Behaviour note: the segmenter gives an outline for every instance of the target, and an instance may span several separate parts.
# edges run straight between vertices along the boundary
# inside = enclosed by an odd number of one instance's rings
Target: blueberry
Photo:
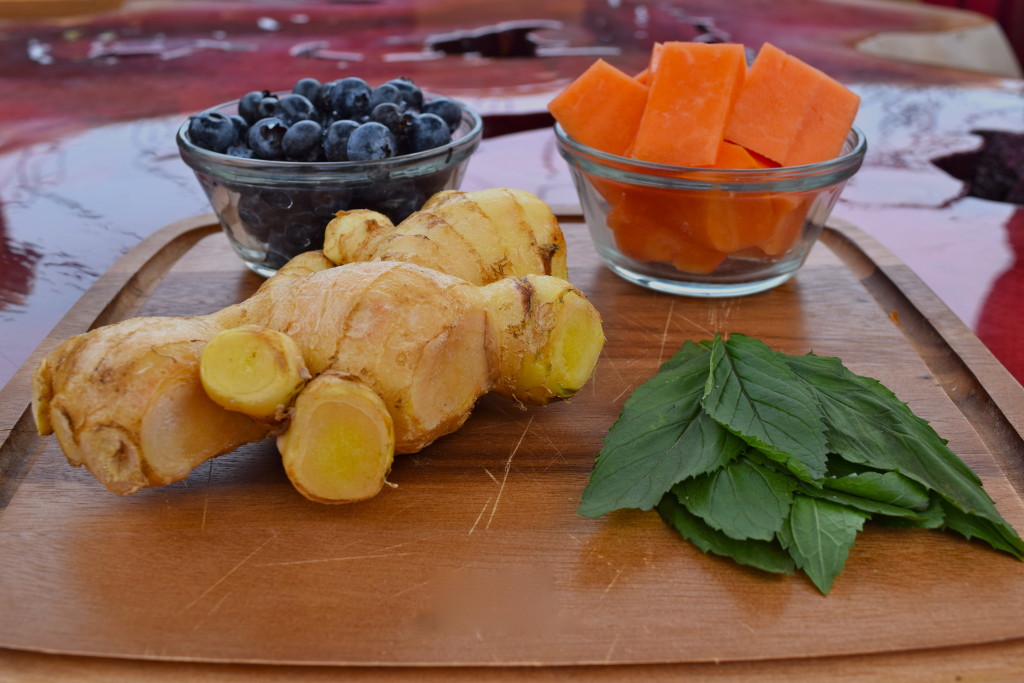
[[[329,115],[334,114],[333,99],[335,90],[339,81],[331,81],[321,85],[319,99],[315,103],[320,111],[325,115]]]
[[[316,106],[319,107],[322,87],[321,83],[316,78],[301,78],[293,87],[292,92],[305,97]]]
[[[264,97],[257,103],[256,110],[256,121],[273,116],[277,107],[277,101],[278,99],[276,95],[264,92]]]
[[[236,131],[236,138],[239,140],[244,140],[246,134],[249,126],[248,122],[240,115],[236,114],[229,117],[233,123]]]
[[[287,214],[280,223],[270,234],[268,240],[268,246],[271,251],[291,256],[314,249],[322,248],[327,221],[307,211],[300,211]]]
[[[403,102],[401,92],[396,85],[389,83],[384,83],[373,90],[369,102],[369,107],[371,111],[380,104],[387,103],[399,104]]]
[[[352,132],[358,128],[360,124],[351,120],[342,120],[332,123],[326,130],[322,143],[324,156],[327,161],[348,161],[347,145]]]
[[[188,130],[190,140],[199,147],[219,153],[223,152],[237,141],[237,134],[235,125],[229,117],[217,112],[203,112],[191,118]]]
[[[322,128],[318,122],[311,120],[301,120],[288,127],[281,140],[282,149],[286,158],[292,161],[319,161],[322,154]]]
[[[282,212],[286,212],[291,210],[297,206],[296,197],[290,192],[279,189],[260,190],[259,197],[269,207]]]
[[[242,191],[239,197],[237,208],[238,215],[244,225],[249,236],[261,242],[267,242],[271,225],[273,221],[268,213],[266,204],[259,193]]]
[[[390,81],[386,82],[398,88],[401,97],[406,106],[418,112],[422,109],[424,102],[424,97],[422,92],[410,79],[404,78],[397,78]]]
[[[266,160],[280,160],[284,158],[284,154],[282,146],[282,140],[288,127],[284,122],[277,118],[267,117],[258,121],[250,127],[247,136],[248,145],[253,151],[255,157]]]
[[[252,149],[247,145],[243,143],[237,143],[227,148],[225,152],[227,155],[247,159],[252,159],[254,156]]]
[[[397,181],[390,186],[388,194],[383,200],[376,203],[375,210],[385,215],[396,225],[405,219],[412,213],[420,209],[429,196],[419,192],[412,181]]]
[[[333,88],[331,99],[332,108],[338,115],[349,118],[367,114],[369,110],[369,104],[372,90],[365,80],[357,77],[348,77],[336,82]]]
[[[325,223],[330,221],[334,216],[336,212],[348,209],[350,206],[350,199],[346,191],[338,189],[316,189],[311,192],[310,197],[310,202],[313,214],[320,218],[325,219]]]
[[[250,125],[263,117],[259,115],[258,109],[259,105],[263,98],[269,96],[268,91],[251,91],[242,96],[238,104],[238,114]]]
[[[437,98],[426,103],[422,109],[423,113],[430,113],[435,114],[447,123],[452,132],[460,125],[462,118],[462,108],[458,103],[448,98]]]
[[[310,100],[302,95],[294,94],[290,94],[282,97],[278,100],[273,115],[285,122],[289,126],[299,121],[312,119],[316,117],[316,109]]]
[[[394,135],[386,126],[377,122],[371,121],[361,125],[352,132],[348,140],[347,149],[348,158],[352,161],[366,161],[383,159],[395,156],[396,152],[396,143]]]
[[[405,112],[399,104],[389,102],[385,102],[378,105],[370,112],[370,121],[374,121],[385,125],[397,137],[404,135],[405,131],[411,124],[414,115],[410,113]]]
[[[410,129],[409,139],[410,145],[410,153],[418,152],[436,148],[449,143],[451,139],[451,133],[448,124],[437,115],[432,113],[424,113],[415,116]]]

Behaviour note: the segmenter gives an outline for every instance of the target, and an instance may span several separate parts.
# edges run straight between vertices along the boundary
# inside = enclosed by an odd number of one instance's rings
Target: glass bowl
[[[462,122],[454,132],[452,142],[431,150],[375,161],[311,162],[272,161],[240,158],[203,149],[190,142],[186,120],[179,129],[176,138],[182,159],[194,172],[235,251],[249,268],[267,278],[296,254],[322,248],[325,227],[338,210],[371,209],[384,214],[397,224],[438,191],[459,188],[471,155],[479,146],[482,130],[482,120],[478,113],[463,104]],[[237,113],[237,100],[210,109],[229,115]]]
[[[650,289],[680,295],[708,297],[739,296],[768,290],[790,279],[803,264],[848,179],[860,168],[866,149],[866,139],[855,126],[847,136],[840,157],[809,165],[748,170],[729,170],[683,167],[644,162],[605,153],[573,141],[557,123],[555,129],[559,153],[568,162],[594,246],[602,261],[619,276]]]

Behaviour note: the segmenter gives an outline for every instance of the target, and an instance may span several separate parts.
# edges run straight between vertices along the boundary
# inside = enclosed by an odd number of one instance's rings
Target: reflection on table
[[[74,302],[123,252],[157,229],[180,218],[210,211],[208,204],[173,144],[173,132],[187,114],[252,90],[285,88],[304,75],[326,80],[357,74],[374,83],[404,74],[429,89],[463,98],[486,115],[486,139],[470,166],[466,189],[507,185],[533,191],[560,208],[576,205],[566,168],[556,154],[544,106],[548,99],[599,55],[629,71],[642,69],[653,40],[729,40],[756,46],[768,40],[847,82],[864,97],[858,124],[870,139],[866,165],[849,185],[834,213],[871,233],[913,269],[967,323],[1018,378],[1024,378],[1024,353],[1015,341],[1024,331],[1018,296],[1024,276],[1020,205],[968,196],[969,185],[935,165],[938,158],[979,148],[982,130],[1024,132],[1024,86],[1003,34],[985,17],[911,3],[782,1],[773,3],[692,1],[655,4],[566,0],[499,5],[466,2],[335,3],[325,1],[296,3],[131,2],[90,7],[98,13],[0,22],[0,85],[18,96],[0,99],[0,383],[6,382]],[[959,62],[951,44],[986,45]],[[12,17],[19,2],[0,5]]]

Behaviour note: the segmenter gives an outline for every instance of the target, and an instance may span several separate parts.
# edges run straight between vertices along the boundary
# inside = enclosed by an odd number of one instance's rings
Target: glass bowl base
[[[611,271],[626,280],[652,290],[675,295],[694,297],[715,298],[742,296],[754,294],[772,289],[791,279],[797,273],[795,269],[785,273],[760,280],[739,282],[713,283],[662,278],[638,272],[609,261],[604,261]]]

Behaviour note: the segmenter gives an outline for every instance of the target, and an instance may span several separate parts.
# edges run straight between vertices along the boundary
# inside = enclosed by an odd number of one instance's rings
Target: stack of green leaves
[[[1024,560],[1024,542],[998,512],[977,476],[930,426],[877,380],[853,374],[835,357],[782,355],[756,339],[735,333],[727,339],[686,343],[653,377],[633,392],[605,439],[579,507],[580,514],[594,518],[620,508],[657,509],[667,523],[704,551],[730,557],[743,564],[778,573],[804,572],[822,594],[829,591],[866,519],[898,526],[953,530]]]

